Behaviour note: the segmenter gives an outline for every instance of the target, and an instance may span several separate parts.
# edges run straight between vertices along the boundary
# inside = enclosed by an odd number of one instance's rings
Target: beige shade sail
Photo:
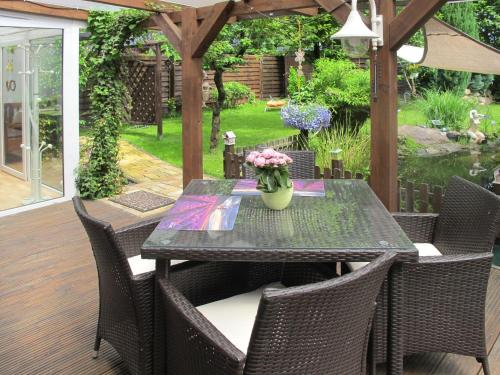
[[[442,21],[432,18],[426,23],[424,27],[426,43],[426,47],[422,48],[405,45],[398,52],[398,57],[410,62],[429,67],[449,70],[462,71],[487,74],[500,74],[500,51],[471,37]]]

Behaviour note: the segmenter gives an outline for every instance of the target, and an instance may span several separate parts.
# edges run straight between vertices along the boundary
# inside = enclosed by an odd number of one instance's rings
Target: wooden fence
[[[440,186],[431,186],[425,183],[418,185],[410,181],[398,181],[399,203],[398,212],[413,212],[426,213],[430,212],[439,213],[441,207],[444,194],[444,189]],[[240,148],[235,150],[234,146],[226,146],[223,155],[224,177],[227,179],[243,179],[244,153],[246,149]],[[333,160],[330,168],[315,167],[315,179],[360,179],[365,180],[370,184],[370,177],[358,172],[354,172],[345,170],[342,160]],[[281,151],[294,150],[298,149],[297,144],[297,136],[285,138],[266,144],[251,148],[254,149],[260,149],[266,147],[271,147]]]
[[[165,58],[162,59],[160,70],[155,70],[156,64],[156,56],[151,56],[135,54],[126,58],[128,73],[126,83],[132,98],[131,122],[138,124],[152,124],[156,122],[155,113],[157,113],[156,102],[157,93],[156,84],[161,82],[161,100],[163,113],[167,112],[167,100],[174,97],[179,104],[182,93],[182,64],[172,62]],[[247,85],[259,99],[267,99],[271,97],[285,97],[285,66],[283,57],[246,55],[244,58],[246,63],[242,66],[238,66],[232,71],[224,72],[224,82],[235,81]],[[89,103],[88,92],[82,92],[80,96],[80,109],[81,117],[85,119],[89,109]],[[213,80],[214,72],[208,70],[208,79],[211,86],[215,88],[215,84]]]
[[[244,55],[245,64],[240,66],[236,66],[233,71],[224,72],[224,82],[235,81],[247,85],[259,99],[266,99],[270,97],[285,97],[285,85],[284,80],[285,70],[284,57]],[[176,63],[173,78],[174,82],[173,95],[179,100],[182,93],[182,63]],[[215,84],[213,80],[214,75],[214,71],[208,71],[208,80],[211,86],[215,88]]]

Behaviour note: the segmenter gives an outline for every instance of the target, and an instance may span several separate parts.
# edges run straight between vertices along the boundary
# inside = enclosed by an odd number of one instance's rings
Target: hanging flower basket
[[[290,104],[287,106],[282,108],[281,113],[281,118],[285,126],[298,129],[302,131],[308,131],[317,132],[324,128],[330,127],[332,114],[331,113],[328,108],[317,104],[300,105],[294,104]]]

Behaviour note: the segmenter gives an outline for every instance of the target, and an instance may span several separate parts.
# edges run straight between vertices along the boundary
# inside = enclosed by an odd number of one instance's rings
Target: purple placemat
[[[294,196],[302,196],[325,197],[325,188],[323,180],[293,180],[294,190]],[[232,194],[237,196],[248,195],[258,195],[261,193],[256,189],[257,181],[252,179],[242,179],[237,182],[233,189]]]
[[[159,225],[157,229],[164,229],[201,231],[205,230],[216,231],[228,231],[232,230],[240,207],[241,197],[233,196],[228,196],[189,195],[185,196],[181,196]]]

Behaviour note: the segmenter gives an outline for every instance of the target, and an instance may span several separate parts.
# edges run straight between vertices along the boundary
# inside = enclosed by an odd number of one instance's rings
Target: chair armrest
[[[140,254],[141,247],[145,241],[157,226],[161,220],[161,218],[155,218],[148,220],[142,221],[131,225],[120,228],[115,231],[115,235],[119,243],[122,247],[125,252],[127,257],[135,256]]]
[[[410,239],[415,243],[430,243],[432,242],[434,230],[439,216],[438,214],[427,214],[405,213],[393,213],[394,218],[405,232]]]
[[[240,351],[205,318],[168,280],[160,280],[160,287],[165,309],[167,331],[166,336],[167,360],[168,372],[176,374],[192,374],[231,375],[242,374],[246,356]]]
[[[482,265],[485,269],[484,270],[489,274],[493,257],[493,253],[484,253],[476,254],[470,253],[472,254],[457,254],[453,255],[431,256],[424,256],[419,258],[419,262],[410,265],[419,265],[416,267],[424,267],[427,265],[445,265],[448,267],[453,267],[453,271],[461,272],[462,269],[470,272],[470,268],[466,263],[471,262],[482,263]]]

